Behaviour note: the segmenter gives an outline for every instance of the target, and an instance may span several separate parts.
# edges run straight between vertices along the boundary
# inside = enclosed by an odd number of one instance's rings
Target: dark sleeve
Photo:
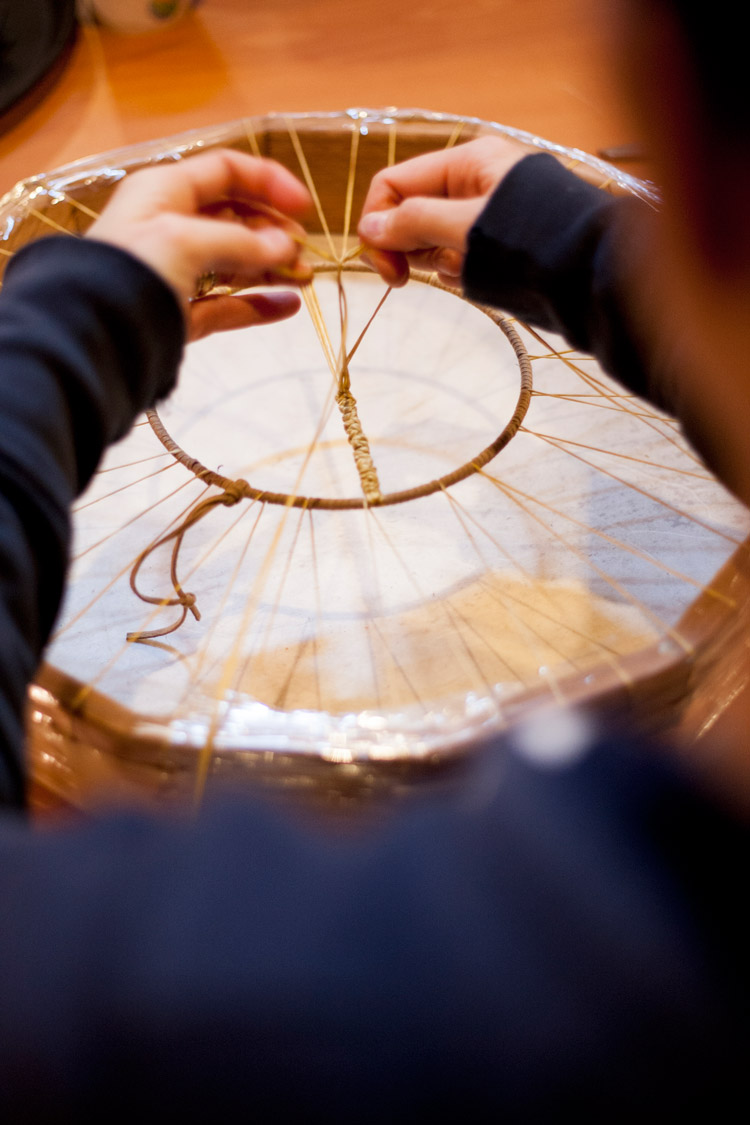
[[[21,753],[26,687],[34,672],[56,616],[62,592],[69,545],[69,508],[75,496],[86,486],[105,447],[125,434],[138,412],[172,389],[182,349],[185,328],[178,302],[166,285],[135,258],[113,247],[89,240],[52,237],[21,250],[7,267],[0,296],[0,639],[0,802],[21,803],[23,788]]]
[[[547,736],[545,763],[534,763],[532,743],[495,744],[473,755],[464,776],[403,798],[386,810],[355,808],[316,825],[288,795],[285,810],[238,796],[204,807],[197,820],[113,815],[58,831],[30,832],[7,820],[0,827],[0,1089],[4,1121],[76,1122],[113,1113],[122,1120],[245,1120],[310,1120],[383,1122],[451,1119],[524,1123],[734,1120],[729,1108],[746,1087],[748,1024],[747,914],[742,892],[748,860],[748,829],[695,798],[651,748],[609,740],[565,747],[557,762]]]
[[[523,159],[503,179],[470,232],[463,276],[464,293],[472,300],[497,307],[535,327],[562,334],[573,347],[596,357],[603,369],[636,394],[652,402],[678,419],[686,438],[720,480],[726,477],[725,452],[721,436],[709,427],[696,399],[683,375],[686,358],[678,324],[647,325],[634,308],[646,305],[649,246],[648,205],[638,198],[615,197],[574,175],[549,154],[534,154]]]
[[[463,276],[464,291],[469,298],[504,310],[536,327],[562,334],[573,347],[595,356],[604,369],[636,393],[670,408],[655,365],[644,360],[645,346],[629,312],[622,279],[622,243],[638,225],[638,216],[647,205],[636,199],[617,198],[572,174],[549,154],[536,154],[523,159],[504,178],[470,232]]]

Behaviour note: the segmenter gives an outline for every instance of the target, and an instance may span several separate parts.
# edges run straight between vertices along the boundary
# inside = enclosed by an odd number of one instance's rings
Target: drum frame
[[[488,133],[509,136],[534,151],[544,150],[565,158],[581,174],[608,190],[633,193],[654,204],[653,188],[592,157],[492,123],[423,111],[350,109],[343,114],[270,115],[95,156],[25,182],[0,201],[0,244],[8,255],[27,241],[60,230],[82,233],[122,178],[139,168],[222,145],[273,158],[299,171],[295,132],[304,130],[306,153],[323,210],[333,230],[348,229],[352,214],[358,214],[371,176],[394,158],[401,160]],[[450,700],[439,723],[422,731],[404,754],[398,731],[385,726],[377,738],[357,736],[357,717],[308,716],[308,725],[292,725],[270,708],[257,728],[224,738],[221,727],[211,733],[211,775],[237,783],[244,779],[299,789],[340,794],[390,791],[460,759],[478,743],[519,722],[551,702],[543,684],[503,702],[502,719],[490,700]],[[195,775],[196,754],[205,748],[206,731],[142,717],[48,664],[42,665],[29,694],[28,732],[32,774],[62,799],[89,803],[74,775],[76,759],[89,774],[89,790],[137,799],[183,799]],[[712,582],[712,595],[701,593],[676,625],[684,646],[667,637],[621,660],[618,672],[606,665],[560,681],[567,704],[659,730],[676,723],[689,706],[698,732],[710,726],[745,680],[744,670],[726,656],[745,642],[750,588],[750,539],[735,551]],[[356,135],[360,138],[354,193],[341,190],[347,173],[339,150]],[[313,222],[313,234],[323,230]]]

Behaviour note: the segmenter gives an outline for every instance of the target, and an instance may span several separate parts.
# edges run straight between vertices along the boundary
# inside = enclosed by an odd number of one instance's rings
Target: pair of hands
[[[229,150],[218,150],[176,163],[140,171],[125,179],[87,235],[124,248],[150,266],[172,286],[186,310],[189,338],[196,339],[212,332],[281,320],[297,311],[300,301],[296,293],[288,291],[209,296],[194,300],[198,278],[213,272],[234,286],[305,284],[311,274],[299,258],[304,231],[298,222],[312,205],[307,189],[282,165]],[[367,248],[365,256],[387,283],[398,287],[406,282],[410,265],[437,271],[442,280],[454,284],[460,278],[468,233],[498,182],[525,153],[521,146],[500,138],[484,138],[440,152],[431,153],[381,171],[372,180],[357,231]]]

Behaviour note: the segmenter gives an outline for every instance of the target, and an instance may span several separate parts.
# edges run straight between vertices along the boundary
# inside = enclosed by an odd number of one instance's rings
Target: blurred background
[[[611,64],[612,0],[409,0],[159,0],[0,0],[0,195],[20,179],[111,148],[269,111],[341,110],[350,107],[412,107],[491,119],[566,145],[613,158],[638,176],[648,171],[638,156],[638,139],[619,102],[617,77]]]

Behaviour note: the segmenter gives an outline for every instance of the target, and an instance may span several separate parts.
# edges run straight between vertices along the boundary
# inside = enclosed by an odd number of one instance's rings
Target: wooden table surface
[[[374,108],[394,105],[482,117],[527,130],[551,140],[591,152],[637,140],[616,96],[605,23],[610,0],[413,0],[202,0],[181,21],[149,34],[126,36],[94,26],[82,27],[57,84],[18,122],[0,121],[0,195],[19,180],[76,159],[124,145],[269,111],[330,111],[355,106]]]

